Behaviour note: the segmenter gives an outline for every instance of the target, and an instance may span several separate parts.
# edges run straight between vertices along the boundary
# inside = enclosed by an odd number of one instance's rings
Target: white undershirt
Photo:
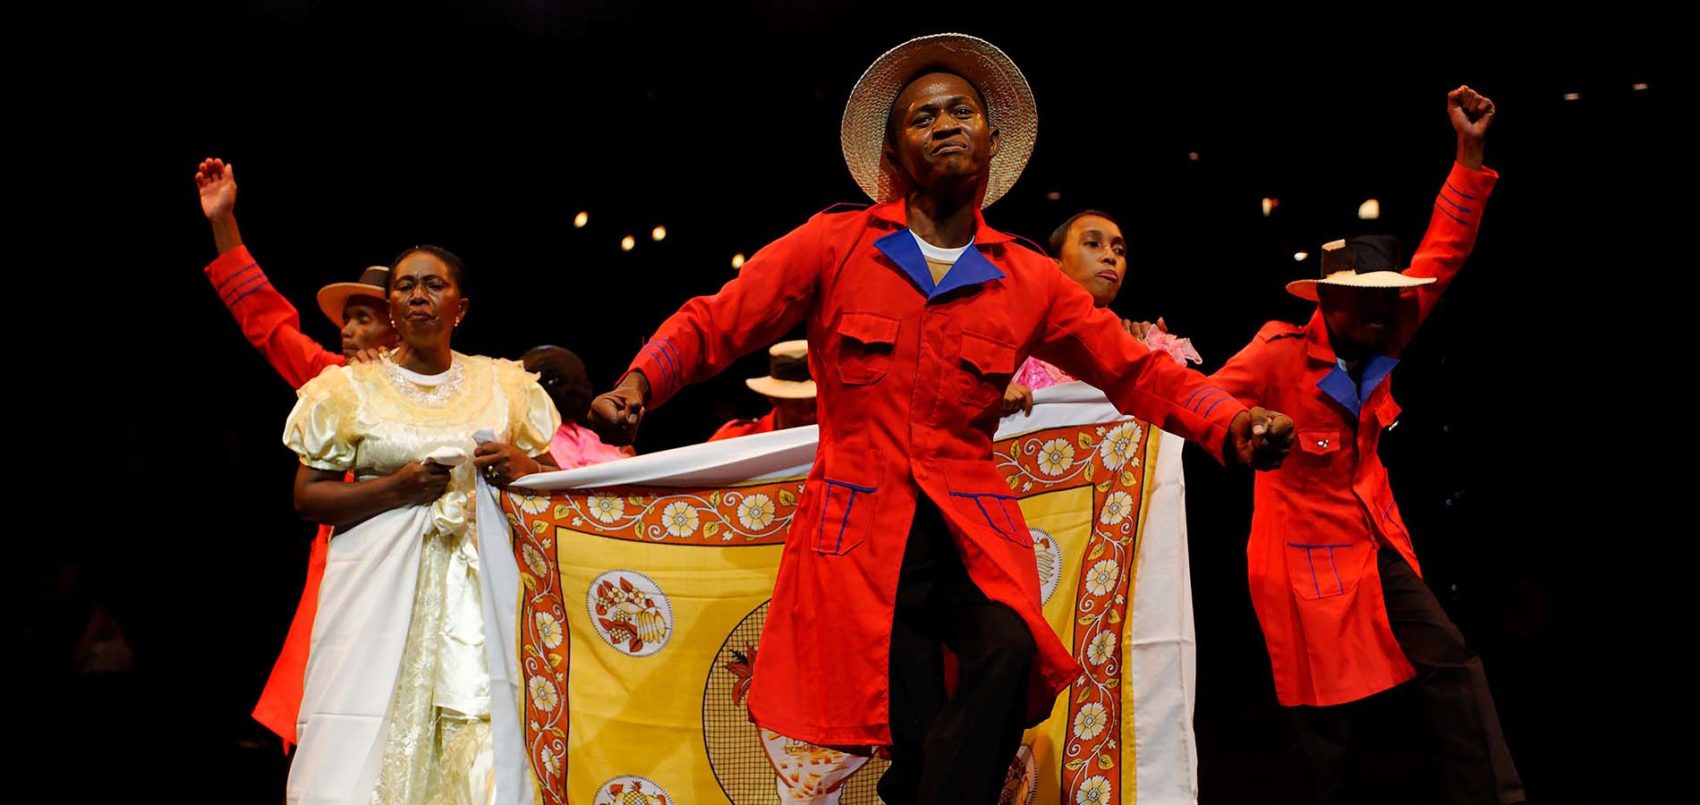
[[[911,234],[923,255],[928,261],[941,262],[953,265],[963,253],[974,245],[972,240],[964,246],[952,249],[939,247],[929,243],[911,230]]]

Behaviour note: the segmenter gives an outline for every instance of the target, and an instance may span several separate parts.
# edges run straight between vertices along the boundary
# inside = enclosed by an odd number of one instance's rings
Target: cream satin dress
[[[518,726],[517,690],[505,673],[497,673],[493,738],[492,674],[510,661],[504,654],[512,640],[485,641],[486,632],[504,627],[498,609],[515,599],[492,598],[484,563],[514,564],[504,522],[492,492],[468,463],[455,468],[445,494],[433,503],[390,510],[336,533],[331,540],[312,637],[298,725],[299,745],[289,775],[287,798],[290,803],[489,803],[532,799],[511,783],[524,775],[524,753],[513,737]],[[353,473],[359,481],[388,475],[446,445],[474,452],[474,434],[483,429],[532,456],[545,454],[560,418],[547,394],[517,362],[455,354],[449,371],[427,377],[387,362],[330,368],[298,390],[298,402],[288,419],[282,441],[310,468]],[[511,782],[498,796],[498,779]]]

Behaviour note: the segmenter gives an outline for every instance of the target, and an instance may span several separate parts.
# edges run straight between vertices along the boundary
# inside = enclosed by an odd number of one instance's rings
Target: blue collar
[[[874,240],[876,248],[898,265],[930,301],[944,294],[963,288],[1004,278],[1005,274],[994,265],[973,245],[963,251],[941,282],[935,284],[925,258],[913,234],[906,227]]]
[[[1360,415],[1362,404],[1399,363],[1398,359],[1383,355],[1376,355],[1364,366],[1360,383],[1354,384],[1346,369],[1344,361],[1337,358],[1330,372],[1315,384],[1326,394],[1356,416]]]

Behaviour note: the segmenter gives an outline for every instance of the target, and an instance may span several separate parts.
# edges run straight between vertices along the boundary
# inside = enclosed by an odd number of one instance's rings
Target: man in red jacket
[[[359,282],[330,284],[318,292],[319,309],[342,328],[342,353],[333,353],[301,332],[298,312],[272,285],[243,244],[233,211],[237,193],[232,166],[212,157],[201,162],[195,177],[205,218],[209,221],[220,256],[204,269],[209,280],[249,340],[292,388],[299,388],[329,366],[342,364],[361,349],[387,349],[398,343],[384,301],[387,267],[366,268]],[[252,717],[281,737],[287,746],[294,743],[308,650],[331,527],[322,525],[311,547],[306,585],[283,646]]]
[[[853,176],[877,204],[862,210],[828,210],[757,253],[716,295],[692,299],[660,327],[614,390],[595,400],[592,419],[615,440],[629,440],[644,412],[804,322],[817,392],[820,444],[787,539],[747,703],[756,724],[792,738],[835,747],[890,747],[893,764],[878,786],[886,803],[994,803],[1023,728],[1044,718],[1080,668],[1043,616],[1031,539],[1019,507],[991,460],[991,442],[1010,377],[1026,356],[1036,354],[1101,389],[1117,406],[1232,462],[1276,467],[1291,442],[1290,419],[1243,405],[1199,375],[1144,347],[1048,258],[987,225],[979,210],[1007,192],[1031,154],[1036,127],[1033,97],[1025,79],[1002,51],[974,37],[946,34],[913,39],[878,58],[853,89],[841,126],[841,145]],[[958,660],[958,684],[946,696],[942,646]]]
[[[1482,165],[1484,137],[1496,111],[1492,101],[1462,86],[1448,95],[1448,111],[1457,136],[1456,161],[1436,200],[1427,232],[1408,268],[1402,265],[1397,240],[1383,236],[1359,237],[1323,246],[1321,279],[1292,282],[1289,292],[1321,304],[1304,326],[1273,322],[1211,378],[1242,401],[1262,401],[1293,415],[1300,446],[1278,471],[1256,476],[1255,511],[1247,553],[1251,595],[1268,645],[1279,702],[1291,709],[1313,796],[1319,802],[1357,801],[1347,789],[1344,763],[1357,701],[1413,679],[1429,723],[1438,734],[1440,770],[1450,802],[1522,802],[1523,788],[1506,747],[1481,664],[1421,579],[1409,532],[1401,518],[1377,451],[1380,435],[1400,414],[1391,394],[1389,373],[1472,249],[1484,207],[1498,174]]]
[[[220,257],[205,268],[206,275],[250,341],[291,387],[299,387],[331,365],[340,365],[363,349],[392,348],[398,341],[389,320],[383,291],[388,269],[377,265],[366,269],[358,282],[332,283],[319,291],[317,300],[321,311],[342,330],[341,354],[329,351],[301,332],[297,310],[273,287],[244,245],[233,211],[237,190],[232,166],[215,158],[204,160],[197,170],[196,180],[204,213],[212,229]]]

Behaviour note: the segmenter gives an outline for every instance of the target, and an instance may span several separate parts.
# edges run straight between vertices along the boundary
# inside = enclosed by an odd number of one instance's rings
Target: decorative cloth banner
[[[513,652],[523,699],[524,744],[539,802],[587,805],[877,803],[875,784],[886,763],[794,741],[751,725],[743,702],[778,563],[819,433],[812,426],[684,448],[575,470],[532,476],[502,496],[520,575]],[[1003,420],[993,456],[1032,530],[1046,616],[1086,671],[1057,701],[1050,719],[1026,733],[1005,789],[1004,802],[1079,805],[1196,802],[1196,757],[1192,729],[1194,643],[1179,439],[1117,413],[1098,392],[1079,382],[1037,391],[1035,413]]]

